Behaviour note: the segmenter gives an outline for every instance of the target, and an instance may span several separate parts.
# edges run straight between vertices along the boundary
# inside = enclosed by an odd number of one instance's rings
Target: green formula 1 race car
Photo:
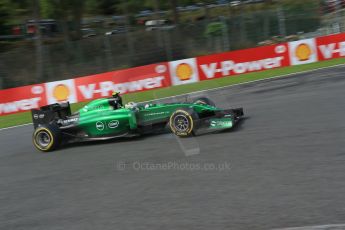
[[[92,101],[86,105],[76,113],[72,114],[69,103],[53,104],[32,110],[32,118],[34,127],[33,140],[34,145],[37,149],[45,152],[54,150],[63,143],[92,140],[103,140],[112,138],[136,136],[145,134],[158,132],[169,129],[178,137],[188,137],[196,134],[196,131],[201,129],[216,130],[227,129],[232,128],[243,115],[243,108],[229,109],[223,109],[217,108],[213,102],[207,98],[200,98],[190,103],[142,104],[129,103],[122,107],[122,100],[119,101],[113,98],[105,98]]]

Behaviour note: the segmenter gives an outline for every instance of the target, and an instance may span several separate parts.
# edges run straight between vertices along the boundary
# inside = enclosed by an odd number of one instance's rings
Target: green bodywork
[[[134,131],[143,126],[147,126],[159,123],[166,123],[169,119],[173,112],[180,108],[189,109],[187,108],[193,109],[196,113],[200,114],[206,111],[221,111],[221,109],[204,104],[179,103],[161,104],[144,104],[138,105],[133,108],[121,108],[114,110],[112,106],[109,105],[108,99],[98,99],[91,102],[79,110],[79,115],[78,128],[84,130],[89,137],[112,136],[118,136],[126,134],[132,131]],[[211,119],[209,128],[213,129],[222,128],[232,128],[232,118],[228,118],[219,118]]]

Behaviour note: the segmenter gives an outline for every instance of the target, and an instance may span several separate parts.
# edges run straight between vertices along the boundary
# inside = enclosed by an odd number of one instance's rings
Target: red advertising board
[[[345,57],[345,33],[341,33],[343,34],[339,34],[322,37],[316,38],[316,41],[318,49],[318,53],[319,61],[327,60],[336,58]]]
[[[122,94],[134,92],[138,92],[143,91],[171,86],[171,82],[169,74],[168,69],[167,63],[158,63],[160,64],[155,64],[117,71],[109,72],[75,79],[75,84],[77,92],[77,97],[78,101],[83,101],[98,98],[110,96],[113,91],[117,91]]]
[[[222,53],[206,56],[197,57],[198,71],[200,80],[206,80],[223,77],[230,76],[252,72],[265,70],[282,67],[290,66],[289,55],[287,44],[278,44],[280,45],[266,46],[243,50]]]
[[[110,96],[112,91],[118,91],[122,94],[149,90],[177,85],[187,84],[200,81],[271,69],[293,65],[297,65],[332,59],[334,58],[345,57],[345,33],[316,38],[312,38],[275,45],[235,51],[173,61],[166,63],[161,63],[115,71],[71,79],[9,89],[0,90],[0,116],[3,115],[27,111],[34,108],[57,102],[68,101],[72,103],[90,100],[98,98]]]
[[[47,104],[46,100],[44,84],[39,84],[35,85],[32,85],[14,88],[2,90],[0,92],[0,115],[4,115],[14,113],[27,111],[36,108],[38,108]]]

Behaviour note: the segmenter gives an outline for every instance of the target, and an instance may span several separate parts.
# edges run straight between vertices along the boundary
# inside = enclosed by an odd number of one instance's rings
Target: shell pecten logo
[[[305,61],[309,60],[312,54],[312,50],[310,46],[309,45],[305,43],[302,43],[300,44],[296,47],[295,54],[299,61]]]
[[[59,102],[68,100],[68,99],[70,95],[70,90],[68,86],[63,84],[57,84],[53,89],[52,93],[54,98]]]
[[[193,75],[193,69],[189,64],[185,63],[180,63],[176,68],[176,76],[182,81],[190,80]]]
[[[67,79],[69,80],[65,80],[52,82],[45,83],[47,102],[49,104],[57,103],[69,101],[70,103],[74,103],[77,102],[77,96],[75,88],[75,84],[74,79]]]

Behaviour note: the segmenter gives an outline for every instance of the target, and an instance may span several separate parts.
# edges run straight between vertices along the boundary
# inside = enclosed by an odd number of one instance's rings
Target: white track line
[[[24,126],[30,125],[33,123],[29,123],[25,124],[14,126],[9,127],[5,128],[1,128],[0,131],[6,130],[10,129]]]
[[[245,82],[231,85],[218,87],[210,89],[208,89],[182,94],[166,97],[154,99],[149,101],[143,101],[138,103],[143,103],[150,102],[156,100],[162,100],[177,97],[200,93],[217,90],[221,89],[234,87],[237,86],[242,85],[269,80],[273,80],[301,74],[314,72],[317,71],[325,69],[331,69],[336,67],[345,66],[345,64],[340,64],[336,65],[324,67],[323,67],[311,70],[309,70],[293,73],[275,76],[267,78],[250,81]],[[29,123],[25,124],[4,128],[1,128],[0,131],[6,130],[10,129],[25,126],[30,125],[33,123]]]
[[[331,229],[338,230],[345,229],[345,224],[329,224],[331,225],[326,225],[312,226],[294,227],[288,228],[284,228],[272,229],[275,230],[327,230]]]

